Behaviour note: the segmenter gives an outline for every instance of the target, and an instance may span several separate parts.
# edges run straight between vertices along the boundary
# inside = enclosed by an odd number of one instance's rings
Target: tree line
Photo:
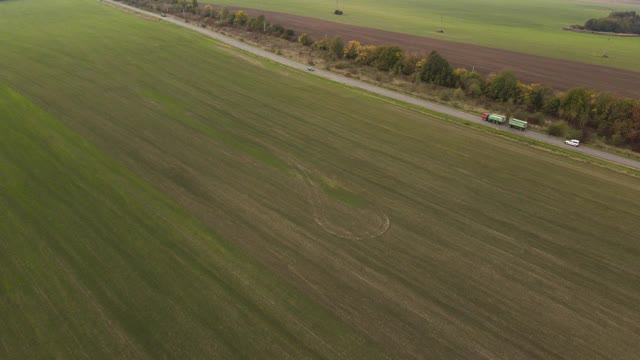
[[[589,19],[582,28],[587,30],[603,32],[634,34],[640,34],[640,15],[633,11],[615,11],[610,13],[608,17]]]
[[[307,34],[302,34],[299,39],[302,44],[312,46],[327,52],[330,57],[346,59],[364,65],[373,66],[380,70],[412,76],[420,81],[444,87],[455,88],[472,98],[486,98],[496,102],[513,104],[531,114],[527,120],[540,121],[545,115],[566,121],[566,125],[579,131],[575,136],[586,142],[595,135],[605,139],[610,143],[617,146],[628,146],[636,151],[640,151],[640,101],[616,96],[609,93],[598,93],[587,88],[579,87],[559,93],[550,87],[539,84],[523,84],[511,71],[504,71],[484,77],[478,73],[464,68],[453,69],[447,60],[434,50],[425,58],[406,53],[398,46],[364,46],[356,41],[350,41],[344,44],[340,38],[324,39],[314,42],[310,41]],[[557,135],[561,135],[558,126],[549,129]]]
[[[564,136],[568,129],[572,129],[573,136],[586,142],[596,135],[615,146],[625,146],[640,153],[640,100],[619,97],[610,93],[599,93],[581,86],[564,92],[557,92],[551,87],[540,84],[524,84],[511,71],[504,71],[486,76],[464,68],[453,68],[448,61],[434,50],[426,57],[406,52],[398,46],[385,46],[363,45],[355,40],[346,42],[340,37],[316,39],[305,33],[296,36],[295,32],[278,24],[271,24],[264,16],[252,17],[242,10],[233,12],[226,8],[216,9],[211,5],[199,6],[196,0],[126,0],[130,3],[152,9],[195,18],[204,25],[241,27],[248,31],[279,37],[310,47],[329,60],[349,61],[359,65],[373,67],[379,70],[436,86],[455,89],[465,97],[507,104],[522,112],[517,116],[533,123],[541,123],[546,116],[562,120],[549,128],[550,134],[558,136]]]

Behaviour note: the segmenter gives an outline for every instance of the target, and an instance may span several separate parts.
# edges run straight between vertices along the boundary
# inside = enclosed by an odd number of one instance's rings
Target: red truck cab
[[[485,121],[487,121],[487,119],[489,115],[488,113],[484,113],[482,116],[482,119]]]

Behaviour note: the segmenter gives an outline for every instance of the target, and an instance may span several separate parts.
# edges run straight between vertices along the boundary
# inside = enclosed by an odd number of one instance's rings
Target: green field
[[[338,2],[346,14],[341,17],[332,14],[336,4],[334,0],[311,1],[287,0],[218,0],[211,3],[269,10],[313,17],[338,22],[430,37],[570,60],[640,71],[640,38],[625,38],[582,34],[563,31],[564,26],[583,23],[590,18],[607,16],[610,11],[620,9],[640,11],[640,4],[623,6],[600,3],[596,1],[554,0],[487,0],[483,1],[473,0],[416,0],[404,1],[382,0],[346,0]],[[445,34],[435,33],[438,29],[445,29]],[[606,53],[608,58],[601,57]]]
[[[128,14],[91,0],[13,0],[0,2],[0,235],[0,358],[345,358],[594,358],[633,359],[640,351],[640,206],[640,180],[437,118],[331,82],[247,55],[178,27]]]
[[[368,355],[365,347],[349,349],[351,342],[367,343],[362,337],[307,297],[268,273],[227,241],[220,240],[213,232],[148,185],[97,150],[26,99],[3,87],[0,91],[0,165],[2,172],[0,183],[0,204],[2,208],[0,255],[2,266],[0,273],[0,357],[6,359],[51,357],[62,358],[194,358],[207,354],[211,356],[259,356],[280,357],[283,351],[298,357],[331,353],[327,344],[336,344],[352,357]],[[298,318],[314,329],[313,333],[304,334]]]

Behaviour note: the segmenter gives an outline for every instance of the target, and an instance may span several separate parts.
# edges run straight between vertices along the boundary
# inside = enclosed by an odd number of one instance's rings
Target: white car
[[[572,146],[577,147],[580,145],[580,141],[576,139],[572,139],[571,140],[567,140],[566,139],[565,144]]]

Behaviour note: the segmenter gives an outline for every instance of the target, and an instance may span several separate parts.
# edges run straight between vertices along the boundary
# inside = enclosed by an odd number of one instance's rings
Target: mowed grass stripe
[[[177,27],[146,20],[89,2],[69,0],[53,9],[45,5],[34,19],[45,19],[51,10],[66,15],[64,28],[42,21],[16,36],[0,35],[11,61],[0,72],[0,78],[30,97],[64,123],[116,159],[227,240],[238,245],[267,269],[302,291],[395,357],[634,358],[640,342],[637,302],[640,298],[637,236],[640,192],[638,179],[535,149],[455,123],[450,123],[314,77],[238,53]],[[367,229],[361,214],[384,212],[391,220],[391,228],[383,236],[363,242],[331,236],[316,223],[309,189],[295,168],[303,165],[316,185],[327,179],[367,202],[349,213],[341,203],[324,192],[325,213],[338,224],[351,223],[351,230]],[[94,64],[92,74],[62,77],[85,63]],[[77,57],[64,57],[57,50],[62,46]],[[45,57],[49,67],[32,60]],[[42,36],[50,33],[58,43]]]
[[[0,85],[0,204],[3,211],[0,220],[0,257],[3,265],[0,271],[0,358],[59,357],[123,358],[268,356],[273,357],[331,357],[376,356],[374,347],[294,289],[283,284],[232,246],[220,239],[166,199],[24,98]]]

